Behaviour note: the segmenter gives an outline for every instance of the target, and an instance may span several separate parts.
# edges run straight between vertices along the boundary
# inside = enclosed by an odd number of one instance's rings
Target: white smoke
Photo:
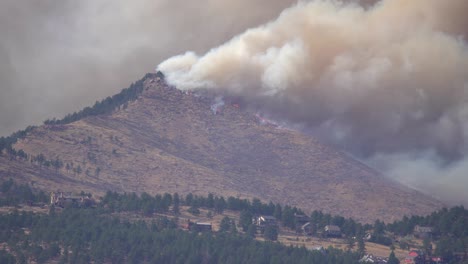
[[[310,130],[324,139],[343,147],[403,182],[440,196],[447,200],[468,202],[468,193],[455,186],[466,186],[468,178],[460,176],[467,164],[468,136],[468,47],[466,42],[468,19],[462,10],[468,10],[468,1],[460,0],[443,1],[435,0],[384,0],[369,8],[350,3],[317,0],[308,2],[303,1],[283,11],[275,21],[249,30],[203,55],[190,52],[168,59],[157,67],[164,73],[169,83],[181,89],[214,89],[261,102],[273,113],[289,120],[306,124]]]
[[[214,103],[211,106],[212,113],[216,115],[217,114],[221,111],[222,111],[222,109],[225,104],[225,103],[222,96],[217,96],[215,99]]]

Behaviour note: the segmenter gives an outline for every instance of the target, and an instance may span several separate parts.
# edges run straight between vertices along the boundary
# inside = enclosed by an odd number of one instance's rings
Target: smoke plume
[[[465,13],[468,8],[468,1],[462,0],[441,1],[437,0],[383,0],[374,5],[364,7],[356,3],[314,0],[301,2],[283,11],[277,19],[266,24],[250,29],[202,55],[190,51],[171,58],[158,65],[170,83],[181,89],[211,89],[257,101],[277,117],[303,124],[312,133],[344,149],[402,182],[455,203],[468,203],[468,194],[463,186],[468,186],[468,178],[464,175],[468,168],[468,48],[467,41],[468,17]]]

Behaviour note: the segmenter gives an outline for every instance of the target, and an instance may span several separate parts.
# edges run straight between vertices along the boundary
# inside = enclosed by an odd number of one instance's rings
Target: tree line
[[[44,121],[44,125],[61,125],[68,124],[86,117],[99,115],[109,113],[120,107],[126,107],[129,102],[136,100],[143,90],[143,84],[146,79],[155,76],[162,78],[164,78],[162,73],[159,72],[155,74],[151,73],[146,74],[143,78],[132,84],[127,88],[123,89],[117,94],[108,97],[100,101],[96,101],[94,105],[90,107],[86,107],[79,111],[67,115],[61,119],[48,119]],[[36,126],[28,126],[26,129],[18,131],[6,137],[0,137],[0,155],[5,151],[9,154],[15,156],[23,154],[23,153],[15,151],[12,146],[16,143],[18,139],[24,138],[28,133],[36,128]]]
[[[25,184],[18,184],[11,179],[1,182],[0,187],[0,206],[17,206],[21,204],[28,204],[47,203],[49,198],[43,191],[37,191],[32,189],[29,185]]]
[[[1,156],[5,150],[7,154],[9,154],[17,157],[18,153],[13,149],[13,145],[18,141],[16,140],[26,137],[27,134],[31,131],[37,127],[35,126],[28,126],[26,129],[18,131],[7,137],[0,137],[0,154]],[[24,152],[24,150],[23,153],[19,153],[21,154],[25,153]]]
[[[405,236],[412,233],[416,225],[423,226],[427,226],[432,228],[432,232],[430,237],[424,239],[423,251],[428,255],[437,255],[448,261],[457,261],[457,256],[468,260],[468,211],[462,206],[456,206],[451,208],[444,208],[438,211],[436,211],[426,216],[418,216],[404,217],[402,219],[386,225],[385,230],[394,234]],[[432,250],[431,242],[435,242],[436,246],[435,250]]]
[[[314,229],[312,234],[319,235],[317,231],[322,230],[327,225],[335,225],[340,227],[351,248],[358,242],[358,252],[361,256],[365,251],[363,238],[366,233],[372,234],[370,241],[394,248],[397,243],[404,249],[409,249],[403,239],[396,241],[397,237],[412,235],[415,225],[428,226],[433,228],[432,236],[424,241],[422,249],[426,254],[441,256],[447,260],[457,260],[456,256],[467,256],[468,242],[468,211],[462,206],[457,206],[449,209],[445,208],[426,216],[420,216],[404,217],[400,220],[388,224],[377,219],[373,224],[362,224],[350,218],[328,214],[318,211],[314,211],[307,217]],[[252,223],[252,218],[256,215],[271,215],[276,217],[284,227],[296,230],[301,223],[296,222],[296,215],[304,215],[303,211],[295,207],[271,203],[264,203],[258,199],[244,199],[231,196],[227,198],[210,194],[206,196],[188,194],[184,196],[168,193],[152,195],[145,193],[138,195],[134,193],[118,193],[109,191],[101,199],[96,210],[104,214],[119,212],[138,212],[150,217],[163,213],[171,213],[177,216],[180,212],[180,206],[188,206],[191,213],[196,214],[199,208],[206,208],[215,213],[221,213],[225,210],[231,210],[241,212],[238,224],[243,234],[251,238],[255,237],[256,230]],[[27,202],[47,202],[47,196],[42,192],[34,191],[27,185],[18,185],[11,179],[2,183],[0,187],[0,205],[16,205]],[[230,233],[236,229],[234,220],[227,218],[222,221],[222,231]],[[263,230],[265,239],[276,240],[278,230]],[[428,246],[432,241],[436,246],[435,250]]]
[[[48,214],[35,214],[31,212],[21,212],[15,211],[9,214],[0,215],[0,242],[7,244],[11,253],[0,252],[0,262],[5,263],[26,263],[32,260],[42,264],[54,260],[60,263],[145,263],[263,263],[358,263],[359,256],[355,253],[330,248],[325,252],[311,251],[301,247],[289,247],[278,243],[257,241],[248,236],[238,233],[227,232],[209,233],[188,232],[177,229],[174,221],[161,216],[149,223],[142,221],[131,222],[104,214],[103,210],[91,209],[65,208],[62,212],[58,213],[53,210]]]
[[[136,82],[131,84],[130,87],[124,89],[120,92],[110,97],[110,96],[100,101],[96,101],[96,103],[91,107],[87,107],[77,112],[72,113],[67,115],[61,119],[49,119],[43,122],[46,125],[59,125],[68,124],[75,121],[79,120],[85,117],[99,115],[109,113],[122,106],[125,108],[128,102],[135,100],[142,93],[143,89],[143,84],[146,79],[159,74],[148,73],[141,79]]]

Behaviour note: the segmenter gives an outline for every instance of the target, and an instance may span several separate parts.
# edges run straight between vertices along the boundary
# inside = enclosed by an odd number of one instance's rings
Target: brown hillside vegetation
[[[440,207],[441,203],[429,197],[387,179],[363,164],[309,136],[264,122],[236,101],[225,99],[225,105],[216,113],[210,108],[216,100],[211,96],[180,91],[167,85],[155,75],[149,75],[144,84],[144,91],[136,100],[110,114],[89,117],[66,125],[50,125],[37,128],[15,144],[14,148],[35,156],[42,154],[48,160],[60,159],[65,165],[61,168],[48,168],[20,158],[0,157],[0,174],[2,178],[11,177],[18,181],[33,183],[35,187],[49,190],[82,191],[100,193],[110,190],[121,192],[147,192],[151,194],[169,192],[204,194],[211,193],[224,196],[238,196],[299,206],[307,211],[318,209],[331,213],[351,217],[363,221],[371,221],[379,218],[387,222],[411,214],[426,214]]]

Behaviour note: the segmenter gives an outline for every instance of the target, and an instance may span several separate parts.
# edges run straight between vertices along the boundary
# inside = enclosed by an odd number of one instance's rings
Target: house
[[[77,196],[72,195],[71,193],[57,192],[52,192],[50,196],[50,204],[56,206],[64,208],[64,207],[69,206],[86,207],[90,207],[95,205],[95,201],[91,197],[83,195]]]
[[[310,221],[309,217],[303,214],[300,214],[294,213],[294,216],[296,225],[302,226],[303,225]]]
[[[259,227],[273,226],[277,226],[277,221],[275,217],[273,216],[261,215],[253,218],[253,224]]]
[[[309,222],[306,223],[301,226],[301,230],[304,235],[311,236],[313,233],[314,229],[311,223]]]
[[[359,262],[368,263],[373,263],[384,264],[388,262],[388,258],[378,257],[371,254],[365,254],[359,261]]]
[[[331,237],[341,237],[341,230],[338,226],[332,225],[326,225],[324,229],[325,233],[326,236]]]
[[[277,227],[278,225],[276,218],[272,216],[262,215],[261,215],[253,218],[252,222],[256,229],[262,233],[265,229],[267,226]]]
[[[422,226],[416,225],[413,232],[416,237],[424,239],[425,238],[429,238],[431,237],[433,232],[433,228],[428,226]]]
[[[193,222],[189,220],[187,220],[186,230],[187,228],[189,231],[200,232],[211,232],[212,230],[212,225],[211,223],[203,222]]]
[[[363,238],[364,240],[369,241],[372,239],[372,234],[370,233],[366,233],[364,237]]]
[[[408,254],[408,255],[405,259],[404,263],[409,264],[414,264],[425,263],[425,258],[424,253],[418,250],[411,250]]]
[[[197,222],[196,224],[195,222],[195,227],[196,231],[201,232],[211,232],[212,230],[212,224],[207,222]]]

